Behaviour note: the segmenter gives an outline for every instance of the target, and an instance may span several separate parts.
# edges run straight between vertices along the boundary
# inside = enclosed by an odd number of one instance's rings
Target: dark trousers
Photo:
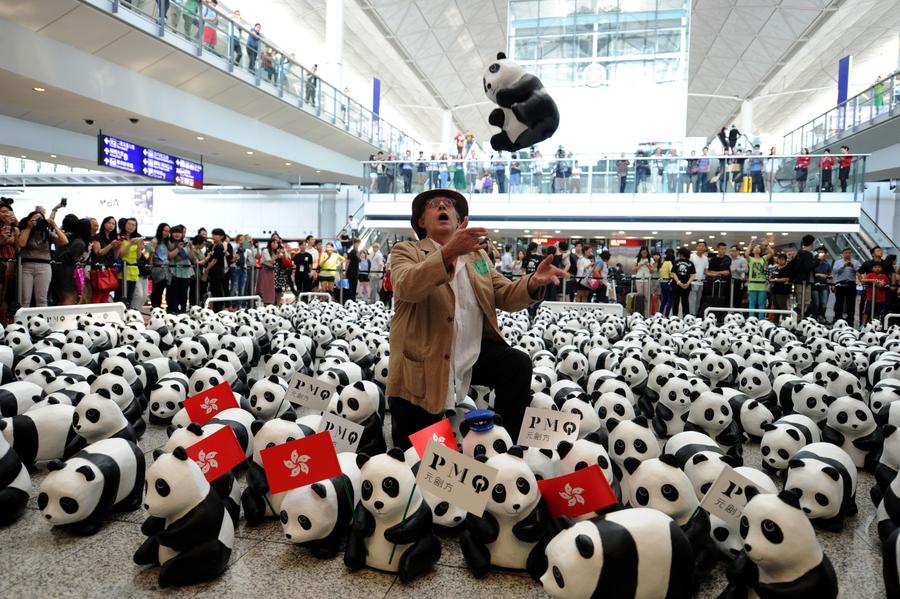
[[[751,172],[752,188],[752,192],[757,193],[764,193],[765,189],[763,175],[761,172]]]
[[[402,175],[403,181],[404,193],[411,193],[412,174],[412,170],[406,169],[402,169]]]
[[[167,282],[166,278],[163,278],[158,281],[153,281],[152,286],[152,291],[150,296],[151,306],[154,308],[160,307],[162,302],[163,294],[167,287]]]
[[[180,314],[185,312],[187,308],[188,293],[192,279],[188,278],[179,278],[173,277],[173,278],[167,289],[167,312],[175,314]]]
[[[855,315],[856,293],[856,284],[849,284],[847,285],[835,285],[834,320],[844,318],[852,326],[854,322]]]
[[[850,167],[839,167],[839,179],[840,187],[842,192],[847,192],[847,180],[848,182]]]
[[[832,169],[823,169],[821,172],[821,183],[822,181],[821,190],[824,192],[833,192],[832,173]]]
[[[251,72],[255,72],[256,68],[257,56],[258,52],[257,49],[248,46],[247,50],[248,58],[248,67]]]
[[[226,288],[226,281],[224,276],[218,276],[210,275],[208,280],[209,290],[209,296],[214,298],[219,297],[224,297],[227,295]],[[224,305],[220,302],[216,302],[212,304],[212,309],[217,312],[221,310]]]
[[[348,284],[348,288],[344,294],[344,302],[351,300],[355,300],[357,292],[358,284],[358,273],[349,272],[349,270],[347,274]]]
[[[514,441],[518,439],[519,432],[527,405],[530,400],[530,384],[532,372],[532,364],[527,354],[494,340],[484,340],[481,345],[481,351],[473,370],[472,385],[494,386],[496,398],[493,410],[502,417],[504,426]],[[411,446],[408,436],[445,418],[442,410],[439,414],[431,414],[424,409],[400,398],[392,397],[388,399],[391,412],[393,444],[405,450]]]
[[[659,311],[666,316],[669,316],[671,312],[673,301],[673,283],[666,281],[660,282],[661,300]]]
[[[691,288],[684,289],[673,283],[672,288],[673,298],[672,315],[679,315],[679,305],[681,309],[681,315],[682,317],[690,314],[689,298],[691,290]]]
[[[624,193],[626,187],[627,175],[619,175],[619,193]]]
[[[310,276],[305,276],[298,274],[295,277],[296,287],[300,293],[307,293],[312,291],[313,286],[313,282]]]
[[[233,38],[232,43],[232,58],[233,62],[236,66],[240,66],[242,59],[243,55],[242,46],[241,42],[239,38]]]

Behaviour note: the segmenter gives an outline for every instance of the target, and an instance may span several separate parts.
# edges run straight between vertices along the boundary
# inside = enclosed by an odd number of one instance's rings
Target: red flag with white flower
[[[426,450],[428,443],[432,440],[442,444],[455,451],[459,451],[449,419],[446,418],[434,424],[422,429],[408,436],[420,459],[425,455]]]
[[[337,476],[342,473],[330,432],[327,431],[261,450],[260,455],[269,486],[269,492],[275,494]]]
[[[224,382],[207,390],[197,394],[185,400],[183,404],[192,422],[202,425],[226,409],[239,407],[232,390],[228,382]]]
[[[197,463],[208,482],[212,482],[232,469],[246,459],[245,453],[230,426],[223,426],[221,429],[186,448],[187,455]]]
[[[551,513],[555,517],[566,516],[575,517],[604,508],[618,502],[616,497],[598,464],[565,475],[550,479],[537,481],[540,491]]]

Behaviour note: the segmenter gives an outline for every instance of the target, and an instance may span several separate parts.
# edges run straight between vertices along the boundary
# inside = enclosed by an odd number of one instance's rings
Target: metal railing
[[[141,16],[156,26],[155,34],[162,39],[172,36],[190,43],[198,57],[211,57],[225,72],[241,72],[254,85],[376,146],[395,152],[419,149],[420,143],[350,97],[346,88],[342,91],[322,79],[316,72],[305,67],[286,51],[247,24],[236,20],[230,15],[208,4],[189,0],[87,0],[93,5],[115,14],[124,9]]]
[[[369,183],[365,190],[370,200],[408,201],[409,195],[433,188],[452,188],[473,198],[489,195],[511,197],[517,194],[572,194],[573,198],[605,194],[637,201],[648,195],[680,200],[764,199],[770,202],[780,200],[782,194],[793,194],[792,199],[823,201],[862,201],[867,154],[707,155],[669,156],[579,154],[559,157],[471,156],[464,158],[406,158],[399,160],[363,161],[365,176]],[[851,163],[845,170],[839,166],[842,156]]]
[[[756,313],[761,310],[767,314],[777,315],[778,314],[789,316],[795,326],[797,319],[797,313],[793,310],[783,310],[767,308],[765,309],[757,309],[725,307],[707,307],[704,311],[704,317],[712,313]]]
[[[783,151],[793,153],[801,151],[804,147],[813,148],[837,139],[845,132],[870,123],[886,114],[894,116],[900,106],[900,70],[873,85],[787,134],[783,137]]]

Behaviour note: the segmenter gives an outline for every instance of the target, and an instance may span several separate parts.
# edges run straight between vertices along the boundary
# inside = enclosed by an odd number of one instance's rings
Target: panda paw
[[[505,116],[502,109],[497,108],[491,111],[488,120],[489,124],[493,126],[502,128],[504,124],[505,120]]]

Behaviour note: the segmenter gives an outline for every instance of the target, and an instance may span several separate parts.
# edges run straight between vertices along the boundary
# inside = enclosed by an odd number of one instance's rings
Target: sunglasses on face
[[[443,204],[448,207],[455,207],[456,203],[455,199],[451,198],[439,197],[434,197],[429,199],[426,203],[426,207],[436,208]]]

